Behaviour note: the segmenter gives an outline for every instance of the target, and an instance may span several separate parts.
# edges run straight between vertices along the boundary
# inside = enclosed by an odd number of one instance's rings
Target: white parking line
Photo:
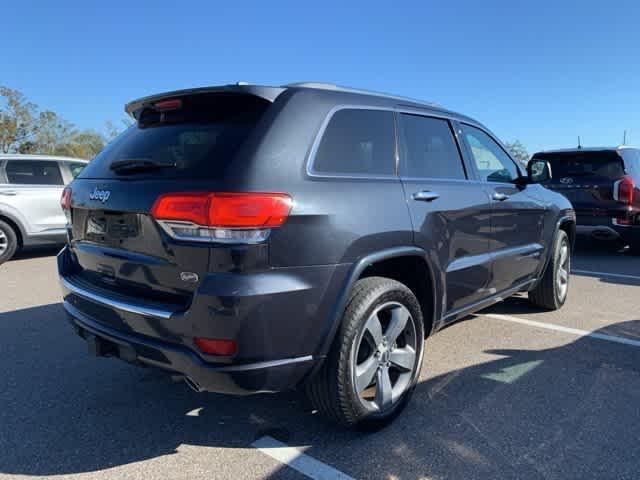
[[[640,347],[640,341],[622,337],[572,328],[562,326],[554,324],[546,323],[500,314],[484,314],[483,316],[495,319],[512,322],[534,327],[558,331],[582,337],[589,337],[601,340],[628,345],[636,347]]]
[[[308,477],[315,480],[354,480],[353,478],[307,455],[296,448],[287,445],[269,436],[264,436],[252,443],[252,446],[263,453],[288,466]]]
[[[571,269],[571,273],[587,275],[594,275],[606,277],[634,279],[640,281],[640,276],[631,275],[625,274],[619,274],[603,272],[590,271],[586,270],[581,270]]]

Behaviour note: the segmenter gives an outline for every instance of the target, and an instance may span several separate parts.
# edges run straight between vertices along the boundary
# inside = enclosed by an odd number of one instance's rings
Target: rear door
[[[493,203],[491,219],[491,247],[493,258],[490,286],[491,292],[501,292],[518,286],[534,278],[543,258],[545,205],[543,200],[534,194],[534,189],[523,185],[518,185],[514,182],[521,174],[519,168],[497,141],[485,131],[471,125],[461,124],[462,136],[469,156],[477,173]]]
[[[486,288],[489,279],[491,262],[489,251],[491,203],[481,183],[468,178],[451,124],[447,119],[403,113],[398,113],[399,150],[399,171],[413,222],[415,243],[431,253],[445,275],[446,290],[443,308],[446,315],[468,306],[488,296]]]
[[[58,162],[53,160],[8,159],[5,168],[8,185],[4,190],[2,196],[5,202],[18,211],[26,222],[28,234],[53,234],[64,233],[64,228],[66,221],[60,206],[60,198],[64,184],[63,177]]]

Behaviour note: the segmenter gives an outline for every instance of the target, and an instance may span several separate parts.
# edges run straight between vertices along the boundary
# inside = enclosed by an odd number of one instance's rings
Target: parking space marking
[[[622,337],[584,330],[566,327],[560,325],[541,322],[500,314],[484,314],[483,316],[495,319],[512,322],[534,327],[558,331],[582,337],[589,337],[597,339],[636,347],[640,347],[640,341]]]
[[[263,453],[308,477],[315,480],[354,480],[353,478],[325,464],[302,452],[298,449],[287,445],[269,436],[263,436],[250,445]]]
[[[625,274],[621,274],[602,272],[584,270],[580,270],[572,269],[571,272],[580,275],[594,275],[607,277],[620,278],[624,278],[638,280],[640,281],[640,276],[631,275]]]

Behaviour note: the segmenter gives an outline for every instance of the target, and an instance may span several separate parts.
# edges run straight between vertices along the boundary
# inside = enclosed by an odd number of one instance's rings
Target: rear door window
[[[491,138],[488,134],[478,128],[463,124],[462,127],[463,134],[470,149],[471,154],[481,179],[490,182],[495,182],[510,183],[519,177],[519,171],[515,163],[501,147],[498,143]]]
[[[448,121],[442,119],[406,114],[399,114],[400,151],[400,174],[405,177],[451,179],[465,179],[466,177],[461,157]]]
[[[19,185],[62,185],[64,184],[58,162],[54,161],[40,160],[8,160],[6,166],[6,175],[9,183]]]
[[[363,176],[390,176],[395,174],[395,146],[393,113],[389,111],[384,111],[360,109],[344,109],[336,112],[332,117],[324,132],[315,156],[312,167],[313,173],[320,173]]]

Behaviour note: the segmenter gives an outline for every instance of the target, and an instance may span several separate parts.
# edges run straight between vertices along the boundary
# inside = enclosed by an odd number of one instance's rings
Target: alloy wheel
[[[411,386],[418,359],[418,348],[415,323],[408,309],[400,303],[388,302],[378,307],[368,318],[361,332],[355,339],[352,348],[352,376],[355,392],[360,402],[367,410],[378,412],[387,410],[394,405]]]
[[[4,231],[0,230],[0,256],[2,255],[7,251],[8,247],[8,238]]]
[[[569,279],[570,263],[569,247],[566,241],[561,243],[560,252],[560,256],[558,268],[556,275],[556,280],[559,296],[562,301],[567,297]]]

